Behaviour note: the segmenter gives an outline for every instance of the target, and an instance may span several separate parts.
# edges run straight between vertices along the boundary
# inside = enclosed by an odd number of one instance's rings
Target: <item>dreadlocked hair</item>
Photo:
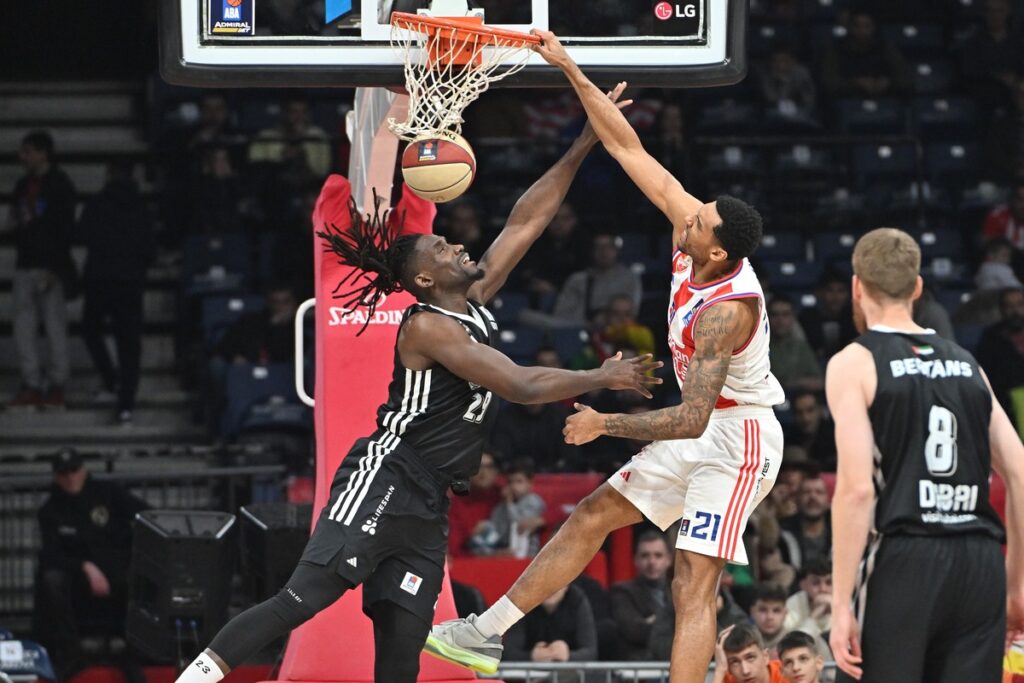
[[[373,317],[378,303],[387,295],[405,290],[402,280],[408,262],[420,235],[401,235],[404,219],[390,222],[391,210],[379,211],[383,200],[374,192],[374,211],[363,216],[352,198],[347,202],[353,225],[350,229],[343,229],[333,224],[325,225],[325,230],[315,232],[325,243],[325,250],[338,256],[339,263],[353,268],[332,291],[332,298],[341,300],[344,308],[350,311],[362,306],[367,308],[367,319],[357,336],[362,334]],[[348,289],[339,293],[348,284]]]

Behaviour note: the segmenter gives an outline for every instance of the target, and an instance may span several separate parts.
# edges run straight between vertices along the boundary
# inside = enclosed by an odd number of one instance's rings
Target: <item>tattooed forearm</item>
[[[725,382],[732,354],[738,339],[745,339],[745,318],[739,302],[729,302],[713,306],[700,316],[694,330],[695,352],[687,368],[681,405],[634,415],[609,415],[605,421],[605,430],[608,435],[644,440],[657,440],[695,438],[703,433]]]

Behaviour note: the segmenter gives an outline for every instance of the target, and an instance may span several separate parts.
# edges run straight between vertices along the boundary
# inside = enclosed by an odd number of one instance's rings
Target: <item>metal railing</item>
[[[96,472],[89,475],[96,479],[121,484],[152,507],[160,509],[220,510],[235,513],[239,506],[253,502],[269,502],[281,499],[286,468],[281,465],[229,468],[201,468],[152,472]],[[41,544],[37,513],[49,495],[52,477],[43,475],[0,476],[0,616],[9,623],[22,623],[33,610],[33,592],[36,563]]]
[[[477,675],[481,679],[493,678],[505,681],[522,681],[526,683],[630,683],[648,682],[668,683],[669,669],[669,661],[643,662],[630,661],[610,662],[598,662],[510,662],[502,664],[495,676]],[[835,674],[836,668],[835,663],[830,661],[826,663],[822,681],[831,681]],[[711,683],[715,666],[711,663],[705,682]]]

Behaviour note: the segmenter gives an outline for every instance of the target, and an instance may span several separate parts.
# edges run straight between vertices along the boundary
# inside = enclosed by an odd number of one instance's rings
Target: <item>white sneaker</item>
[[[501,637],[497,635],[486,637],[475,627],[477,617],[474,613],[465,619],[450,620],[434,626],[427,638],[424,648],[425,652],[439,659],[459,665],[480,673],[491,675],[497,672],[503,650]]]

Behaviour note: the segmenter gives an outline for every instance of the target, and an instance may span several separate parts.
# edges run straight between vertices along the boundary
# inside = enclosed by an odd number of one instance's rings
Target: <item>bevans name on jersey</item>
[[[908,375],[920,375],[926,378],[932,378],[963,377],[968,378],[974,376],[974,371],[970,363],[964,361],[939,359],[933,360],[924,360],[917,358],[904,358],[890,361],[890,369],[893,377],[897,378]]]

